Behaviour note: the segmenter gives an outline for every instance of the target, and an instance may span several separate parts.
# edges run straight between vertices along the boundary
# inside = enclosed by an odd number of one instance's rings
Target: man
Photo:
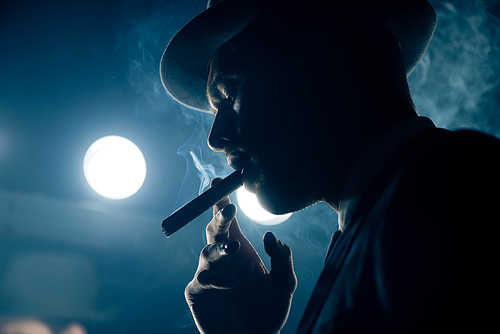
[[[260,203],[269,211],[280,214],[299,210],[323,200],[339,213],[340,230],[333,235],[325,265],[299,327],[298,333],[365,332],[419,332],[458,329],[479,331],[492,325],[494,310],[484,299],[497,297],[496,282],[498,275],[493,269],[497,252],[492,235],[493,209],[499,198],[500,142],[494,138],[475,132],[438,130],[429,119],[418,117],[410,96],[406,80],[428,45],[435,25],[435,12],[425,0],[393,1],[275,1],[226,0],[209,4],[208,9],[187,24],[172,40],[163,55],[161,67],[162,81],[171,95],[185,105],[216,114],[207,144],[214,150],[223,152],[234,169],[244,168],[243,181],[246,188],[257,194]],[[213,219],[207,226],[207,246],[202,251],[197,272],[186,288],[185,295],[199,330],[204,333],[278,333],[286,321],[296,283],[290,249],[269,232],[264,235],[265,252],[271,257],[271,272],[266,269],[255,250],[241,232],[235,219],[236,207],[226,198],[215,206]]]

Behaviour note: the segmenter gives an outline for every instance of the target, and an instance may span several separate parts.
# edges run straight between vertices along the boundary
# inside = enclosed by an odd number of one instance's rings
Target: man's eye
[[[231,108],[233,107],[235,99],[234,98],[232,95],[227,95],[221,102],[219,106],[219,109],[224,108],[230,107]]]
[[[231,93],[227,95],[226,99],[232,106],[234,103],[236,94],[235,92],[231,92]]]
[[[233,92],[235,93],[230,94],[227,99],[232,109],[238,114],[239,114],[240,110],[240,100],[238,97],[237,92]]]
[[[219,111],[223,109],[227,111],[228,109],[239,115],[240,108],[240,104],[239,91],[242,86],[244,81],[243,76],[239,76],[237,77],[229,78],[213,86],[217,88],[217,92],[212,94],[212,96],[219,96],[219,99],[213,98],[214,101],[213,104],[215,110]]]
[[[218,112],[223,111],[228,112],[232,112],[236,114],[239,114],[239,110],[240,106],[239,100],[236,95],[237,94],[227,94],[222,101],[219,102],[217,106],[217,110]]]

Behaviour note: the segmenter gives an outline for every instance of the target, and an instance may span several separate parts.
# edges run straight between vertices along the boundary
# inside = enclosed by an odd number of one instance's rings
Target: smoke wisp
[[[409,82],[414,100],[418,110],[421,115],[429,116],[438,126],[452,129],[465,128],[472,128],[498,136],[500,135],[500,106],[499,102],[500,64],[500,21],[488,11],[493,5],[485,1],[458,0],[453,2],[441,1],[431,1],[437,13],[438,19],[436,31],[428,49],[420,63],[409,78]]]

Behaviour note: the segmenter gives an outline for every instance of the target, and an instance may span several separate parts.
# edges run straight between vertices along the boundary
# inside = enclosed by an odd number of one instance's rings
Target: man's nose
[[[237,124],[238,116],[230,106],[222,106],[218,111],[214,119],[210,133],[208,137],[208,144],[210,148],[214,151],[222,151],[226,146],[233,138],[236,132],[236,128]]]

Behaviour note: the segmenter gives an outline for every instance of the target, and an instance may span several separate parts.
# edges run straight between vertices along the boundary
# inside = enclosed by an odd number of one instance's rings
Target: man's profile
[[[484,302],[485,296],[497,297],[495,262],[497,252],[491,232],[500,184],[500,141],[490,136],[472,131],[451,131],[436,128],[430,119],[419,117],[412,101],[406,80],[423,54],[432,36],[436,20],[434,11],[426,0],[342,1],[221,0],[209,2],[207,10],[192,20],[172,39],[162,58],[161,73],[164,86],[175,99],[189,107],[216,115],[208,140],[210,149],[224,153],[231,167],[243,170],[243,182],[246,188],[257,194],[260,203],[270,212],[280,214],[297,211],[323,200],[339,213],[340,230],[333,235],[323,270],[299,326],[298,333],[371,332],[417,332],[459,329],[477,331],[491,327],[495,311]],[[202,250],[198,270],[184,292],[199,330],[205,333],[278,333],[286,321],[296,284],[290,248],[269,232],[264,235],[264,249],[271,258],[271,270],[266,269],[259,256],[240,230],[235,217],[236,207],[226,198],[214,206],[214,217],[207,227],[207,246]]]

